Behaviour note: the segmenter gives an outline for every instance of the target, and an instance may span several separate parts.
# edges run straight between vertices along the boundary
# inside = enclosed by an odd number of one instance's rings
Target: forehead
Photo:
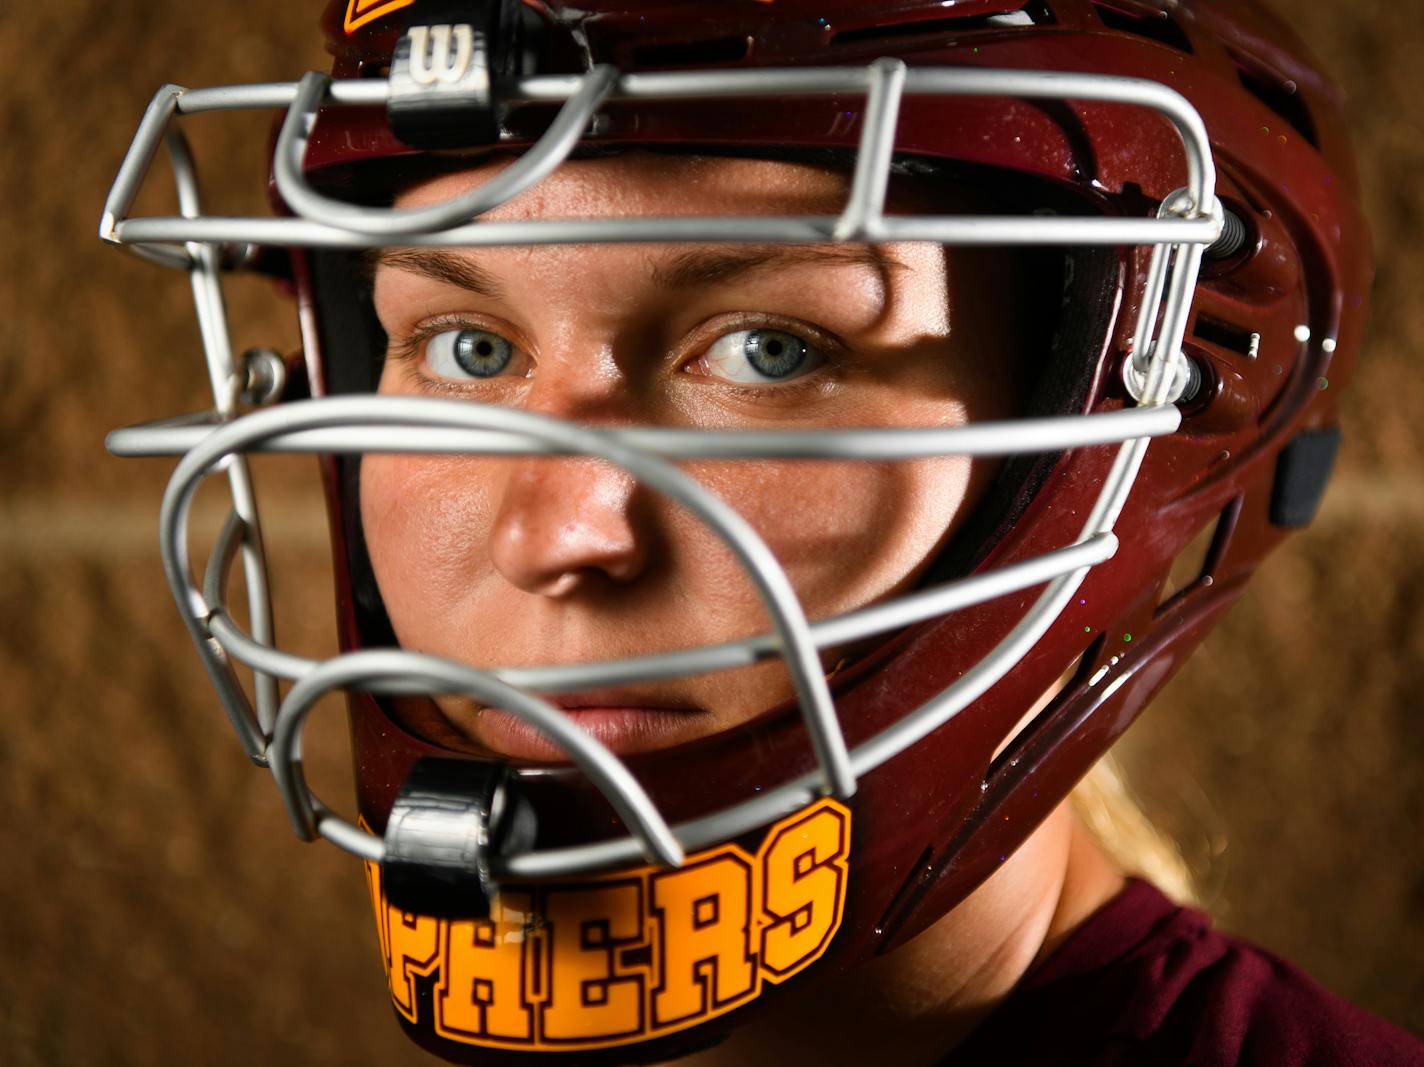
[[[848,187],[847,178],[835,170],[802,162],[699,155],[678,155],[637,151],[605,157],[567,160],[539,183],[481,216],[492,221],[552,217],[618,217],[652,215],[835,213],[842,207]],[[504,157],[414,183],[399,193],[394,203],[401,207],[419,207],[443,201],[490,180],[513,161]]]

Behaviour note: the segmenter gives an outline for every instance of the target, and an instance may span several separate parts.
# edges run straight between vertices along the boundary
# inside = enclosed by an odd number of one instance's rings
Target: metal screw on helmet
[[[1220,237],[1204,249],[1204,257],[1215,260],[1225,260],[1237,255],[1245,245],[1248,238],[1248,231],[1245,223],[1240,217],[1229,209],[1223,207],[1223,225]]]
[[[285,361],[281,355],[271,348],[258,346],[248,349],[241,355],[241,363],[244,380],[241,396],[242,402],[255,406],[265,406],[278,400],[285,390],[288,374]]]
[[[1174,404],[1187,403],[1195,399],[1201,389],[1204,379],[1203,372],[1194,359],[1183,352],[1179,352],[1173,376],[1172,388],[1163,402]],[[1138,368],[1137,361],[1130,356],[1123,362],[1122,378],[1128,392],[1135,402],[1142,403],[1145,395],[1146,374]],[[1148,349],[1149,358],[1155,355],[1155,344]],[[1151,361],[1143,360],[1144,366]]]

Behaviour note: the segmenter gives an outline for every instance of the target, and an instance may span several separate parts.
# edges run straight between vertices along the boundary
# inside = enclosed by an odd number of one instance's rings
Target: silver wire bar
[[[1005,456],[1123,442],[1129,438],[1165,436],[1180,427],[1181,411],[1171,404],[1077,415],[986,422],[947,427],[781,431],[710,431],[651,426],[599,430],[621,445],[669,459],[716,459],[893,460],[949,456]],[[483,405],[467,401],[416,397],[370,396],[297,401],[283,405],[291,428],[247,445],[249,453],[340,453],[367,452],[506,455],[573,455],[545,441],[537,445],[520,435],[484,428],[473,415],[466,426],[450,426],[462,411],[482,411]],[[117,457],[181,456],[226,424],[205,413],[114,430],[106,438],[106,448]],[[410,424],[428,408],[448,424],[440,428]],[[321,412],[319,428],[308,418],[314,410]],[[400,427],[390,425],[387,418],[400,420]]]
[[[622,220],[553,220],[484,226],[469,223],[426,234],[432,219],[458,217],[464,198],[401,215],[327,200],[310,187],[294,153],[322,104],[378,105],[387,99],[384,83],[324,81],[324,75],[309,75],[303,82],[190,90],[166,85],[151,103],[107,200],[99,233],[107,240],[150,247],[161,257],[164,246],[187,241],[240,242],[338,248],[372,247],[375,235],[411,237],[411,243],[467,246],[621,240],[778,241],[834,240],[873,205],[875,187],[886,178],[858,162],[858,183],[843,215],[808,221],[767,217],[729,229],[727,219],[642,220],[642,233],[633,237]],[[1190,103],[1172,88],[1142,79],[1052,72],[925,68],[890,73],[894,66],[880,61],[867,67],[631,74],[618,77],[600,69],[583,76],[525,79],[516,85],[513,100],[566,102],[559,120],[515,165],[542,174],[562,160],[577,139],[564,128],[593,113],[600,98],[621,100],[866,92],[868,123],[862,145],[881,163],[889,162],[884,146],[893,144],[893,114],[902,92],[944,95],[996,95],[1124,103],[1152,109],[1171,122],[1184,147],[1188,197],[1173,220],[1041,218],[943,219],[920,238],[965,244],[1156,243],[1170,240],[1210,243],[1220,234],[1221,218],[1214,196],[1215,174],[1205,129]],[[276,165],[283,192],[308,218],[129,219],[125,218],[164,131],[176,113],[281,105],[289,108]],[[884,239],[910,239],[890,236],[913,220],[897,218]],[[472,190],[474,206],[498,198]],[[326,226],[318,219],[339,213],[341,226]],[[1161,223],[1200,223],[1171,231]],[[1132,224],[1157,224],[1144,236]]]
[[[892,631],[1036,586],[1072,571],[1104,562],[1115,554],[1118,544],[1114,534],[1106,533],[1023,561],[907,594],[889,601],[809,624],[814,646],[823,650]],[[548,667],[487,669],[490,674],[511,685],[544,693],[575,691],[722,671],[748,666],[781,654],[781,645],[774,634],[658,654]],[[222,576],[215,570],[231,561],[230,530],[225,526],[207,573],[203,592],[211,608],[209,631],[236,662],[293,681],[315,668],[321,661],[293,655],[254,640],[233,621],[222,596]],[[372,689],[379,695],[396,695],[404,690]]]
[[[997,681],[1054,621],[1092,564],[1085,565],[1055,580],[993,652],[941,694],[848,754],[856,774],[878,765],[953,717]],[[823,775],[812,772],[767,793],[673,830],[683,848],[693,849],[750,829],[813,800],[826,787]],[[164,500],[164,546],[169,545],[170,503],[188,465],[186,492],[190,498],[194,481],[232,452],[266,434],[278,435],[290,411],[258,412],[211,434],[180,464]],[[647,853],[647,843],[636,837],[512,857],[502,874],[530,878],[587,871],[633,861]],[[1140,437],[1122,445],[1084,530],[1084,541],[1109,531],[1125,501],[1149,441]],[[324,837],[365,857],[380,860],[383,843],[322,810],[315,827]],[[407,692],[432,683],[400,653],[393,653],[397,658],[389,667],[389,681]],[[495,409],[506,423],[548,422],[526,413]],[[339,398],[319,402],[325,407],[371,403],[370,398]],[[1161,394],[1167,381],[1154,358],[1152,385]],[[291,790],[296,782],[285,765],[279,772],[273,760],[274,774],[280,773]],[[567,432],[592,438],[601,433],[568,426]],[[585,443],[574,449],[581,454],[605,452]],[[323,666],[333,669],[347,658],[339,657]],[[1174,278],[1174,290],[1180,290],[1185,283],[1180,275]],[[743,561],[757,577],[757,562]],[[316,812],[320,803],[304,794]],[[420,412],[420,422],[430,419],[429,412]],[[472,405],[453,404],[463,411]],[[431,401],[414,401],[423,408]],[[631,470],[637,478],[646,472]]]
[[[381,860],[384,843],[332,814],[306,787],[301,769],[300,731],[314,701],[333,688],[367,688],[379,692],[487,692],[568,752],[595,761],[584,770],[625,819],[631,837],[512,857],[498,874],[524,879],[576,873],[647,858],[676,864],[683,853],[755,828],[828,792],[848,797],[857,778],[951,719],[996,683],[1052,625],[1087,573],[1117,547],[1113,532],[1152,437],[1175,430],[1181,415],[1169,404],[1201,251],[1221,230],[1210,146],[1199,117],[1182,95],[1156,82],[1096,75],[917,67],[882,61],[863,67],[531,78],[517,83],[514,99],[564,104],[553,129],[520,158],[530,174],[554,168],[603,100],[852,93],[865,96],[865,122],[850,196],[841,216],[559,220],[455,224],[437,233],[409,233],[410,220],[324,223],[325,200],[310,218],[126,218],[174,115],[249,107],[288,108],[289,150],[306,134],[320,105],[381,106],[388,92],[384,82],[323,80],[195,90],[166,85],[151,102],[105,204],[100,235],[192,273],[217,402],[216,427],[193,421],[117,431],[109,441],[116,454],[166,454],[181,437],[187,447],[165,494],[160,524],[164,567],[175,599],[249,755],[270,765],[301,835],[320,835],[368,859]],[[1027,423],[952,428],[720,434],[667,428],[596,431],[514,410],[416,398],[333,398],[236,419],[230,349],[217,274],[220,242],[371,248],[398,234],[407,244],[458,245],[704,241],[832,241],[849,235],[876,240],[926,240],[965,245],[1124,244],[1156,246],[1132,345],[1142,388],[1137,409]],[[249,491],[244,454],[263,450],[449,452],[584,455],[604,459],[690,509],[731,548],[766,604],[774,632],[748,641],[604,663],[485,672],[403,651],[351,653],[318,664],[280,652],[259,634],[243,635],[226,610],[224,583],[237,554],[261,545],[255,515],[239,497]],[[1122,442],[1076,543],[1026,562],[811,626],[777,561],[743,519],[669,460],[715,458],[880,459],[947,454],[1002,455],[1111,442]],[[1188,186],[1164,200],[1155,219],[1031,217],[878,217],[903,93],[1091,100],[1150,107],[1172,123],[1184,147]],[[670,830],[619,761],[556,709],[511,684],[560,683],[592,670],[659,669],[785,655],[818,768],[757,796]],[[848,752],[816,650],[848,633],[875,633],[997,594],[1048,582],[1027,612],[989,654],[937,696]],[[194,586],[186,539],[193,495],[203,477],[233,469],[235,509],[220,535],[201,591]],[[297,682],[277,713],[270,744],[231,668],[254,652],[252,668],[271,683],[289,670]],[[178,151],[180,216],[196,215],[196,179]],[[421,209],[457,218],[469,203]],[[290,179],[309,189],[298,152]]]
[[[850,751],[855,774],[868,773],[955,717],[1007,673],[1048,630],[1079,587],[1090,568],[1086,566],[1053,580],[1011,631],[987,655],[941,693]],[[694,851],[751,830],[804,807],[816,799],[815,774],[808,773],[733,806],[675,826],[672,830],[687,851]],[[603,869],[637,861],[637,843],[628,838],[512,856],[498,873],[514,879],[534,879]],[[1122,444],[1093,510],[1080,535],[1080,542],[1111,530],[1136,477],[1149,440],[1143,438]]]
[[[1170,121],[1187,147],[1189,183],[1195,205],[1209,203],[1215,184],[1208,137],[1198,114],[1182,95],[1164,84],[1146,79],[1067,72],[940,67],[907,69],[903,92],[918,94],[1070,99],[1136,105],[1155,110]],[[630,73],[619,76],[606,95],[610,101],[752,96],[821,95],[867,91],[876,77],[872,66],[852,67]],[[185,114],[219,110],[291,107],[298,94],[298,81],[190,89],[166,85],[160,92],[176,96],[170,109]],[[534,76],[518,80],[505,98],[511,102],[550,103],[566,101],[582,88],[584,75]],[[358,80],[333,81],[323,103],[372,107],[387,104],[389,87],[384,81]]]
[[[326,662],[295,685],[281,711],[270,764],[301,836],[318,834],[378,863],[384,858],[384,843],[336,816],[326,812],[319,820],[314,811],[325,809],[306,787],[300,768],[300,731],[311,705],[324,693],[347,687],[362,688],[365,662],[387,657],[380,665],[409,692],[470,692],[538,727],[574,757],[574,737],[579,734],[590,748],[599,743],[555,709],[519,689],[486,690],[498,680],[471,668],[407,652],[356,652]],[[808,772],[781,786],[715,814],[668,829],[650,800],[629,774],[635,790],[621,791],[618,780],[601,781],[581,758],[574,759],[634,831],[630,838],[528,853],[493,862],[497,874],[530,879],[587,872],[645,859],[677,866],[683,854],[744,833],[813,802],[823,789],[818,772]],[[1077,589],[1089,567],[1055,579],[1021,621],[993,651],[949,688],[850,753],[858,773],[867,773],[949,720],[986,690],[1042,636]],[[640,818],[649,818],[666,831],[677,859],[669,862],[650,840]],[[555,715],[553,720],[544,720],[536,708],[541,705]],[[611,765],[628,773],[610,752]],[[567,739],[557,720],[567,727]],[[425,684],[412,685],[413,676]]]
[[[237,413],[243,381],[233,354],[217,246],[190,242],[186,249],[190,263],[188,274],[215,404],[215,414],[222,419],[232,419]],[[275,625],[267,575],[267,564],[258,503],[247,458],[234,455],[226,470],[235,511],[243,524],[241,551],[254,639],[275,645]],[[201,215],[202,207],[197,173],[185,136],[175,129],[166,138],[172,162],[181,213],[190,218]],[[275,678],[257,671],[253,678],[257,722],[264,735],[271,730],[277,710],[278,697]]]
[[[606,747],[555,706],[479,670],[429,656],[399,651],[374,650],[351,653],[323,663],[297,681],[280,708],[272,743],[270,765],[298,834],[308,841],[322,832],[322,822],[345,822],[329,812],[319,820],[317,809],[325,810],[306,784],[301,757],[301,735],[313,705],[326,693],[393,677],[405,683],[418,679],[415,691],[423,695],[466,694],[525,721],[558,746],[603,794],[642,847],[643,858],[672,868],[682,863],[684,852],[652,801],[628,769]],[[360,831],[346,822],[349,831]]]
[[[203,598],[215,608],[212,612],[230,620],[226,604],[226,585],[232,564],[241,549],[247,526],[236,510],[229,512],[210,554],[204,576]],[[224,676],[225,685],[219,685],[219,697],[225,708],[239,709],[242,720],[253,723],[260,738],[258,750],[248,754],[262,765],[266,765],[266,749],[273,723],[264,722],[255,713],[245,691],[238,682],[234,672],[228,671]],[[229,655],[228,646],[210,624],[210,620],[202,620],[208,639],[216,645],[226,662]],[[238,656],[230,656],[254,671],[255,677],[265,674],[274,680],[278,675],[257,667]],[[245,633],[244,640],[276,651],[274,643],[261,644]]]
[[[870,64],[863,128],[847,203],[832,234],[838,240],[873,239],[877,234],[888,186],[900,105],[908,67],[901,59],[879,59]]]
[[[875,767],[953,717],[1001,677],[1053,622],[1092,564],[1085,561],[1083,566],[1054,580],[1026,615],[993,652],[940,695],[849,753],[855,767]],[[826,787],[823,776],[813,772],[757,797],[674,832],[681,847],[694,850],[723,836],[744,832],[779,814],[804,806]],[[635,859],[646,853],[646,843],[634,838],[511,857],[507,873],[513,877],[535,877],[592,870]],[[288,411],[258,412],[213,434],[183,460],[165,497],[165,531],[170,499],[185,464],[194,467],[187,493],[204,469],[249,440],[280,432]],[[1084,531],[1084,540],[1109,532],[1133,482],[1148,441],[1144,438],[1123,443]],[[355,841],[357,829],[330,816],[315,828],[330,840],[359,845],[362,855],[377,856],[376,840]],[[396,652],[387,672],[409,693],[420,678],[407,654]],[[494,409],[504,423],[554,423],[528,413]],[[274,751],[271,765],[286,783],[284,793],[296,788],[294,779]],[[320,402],[325,407],[370,404],[369,398],[338,398]],[[466,422],[473,406],[456,402],[451,417]],[[568,427],[576,435],[596,437],[600,432]],[[317,670],[343,663],[348,657],[338,657]],[[582,454],[599,452],[586,444],[577,450]],[[755,562],[743,561],[756,578]],[[428,412],[419,414],[422,422],[431,418]],[[629,468],[636,478],[645,472]]]
[[[1163,358],[1149,367],[1142,399],[1149,403],[1154,398],[1175,400],[1175,371],[1182,359],[1182,339],[1186,334],[1186,322],[1193,305],[1188,295],[1183,298],[1181,286],[1176,286],[1162,307],[1162,324],[1158,331],[1171,348],[1163,354]],[[1174,279],[1179,278],[1188,286],[1194,286],[1202,265],[1202,255],[1206,250],[1206,245],[1190,244],[1172,245],[1168,260]],[[1153,373],[1161,373],[1164,379],[1160,390],[1152,378]],[[1162,212],[1171,211],[1172,197],[1162,203]],[[1134,366],[1136,366],[1136,350],[1134,350]]]
[[[802,608],[785,574],[764,542],[736,511],[688,475],[661,458],[628,447],[598,432],[521,410],[456,403],[445,405],[420,404],[400,412],[388,407],[385,417],[391,425],[485,425],[509,433],[522,433],[535,441],[552,441],[571,451],[604,459],[624,469],[641,482],[679,502],[722,538],[749,574],[771,616],[824,777],[825,789],[838,797],[850,797],[856,787],[830,695]],[[160,518],[160,542],[168,583],[203,656],[211,639],[207,629],[211,606],[192,582],[186,534],[192,499],[199,482],[232,453],[244,451],[248,444],[284,432],[293,419],[291,410],[267,408],[228,424],[208,435],[180,460],[165,492]],[[352,418],[352,405],[370,404],[370,398],[334,398],[308,403],[305,422],[320,425]]]
[[[1038,599],[1017,626],[976,666],[930,701],[850,751],[856,774],[867,773],[949,721],[990,687],[1043,635],[1073,595],[1087,572],[1086,568],[1055,580]],[[673,826],[673,832],[686,851],[695,851],[751,830],[800,809],[817,799],[816,775],[811,771],[789,782],[710,815]],[[626,839],[536,852],[510,857],[499,873],[515,879],[533,879],[598,870],[637,861],[637,842]]]
[[[101,239],[112,242],[122,241],[117,232],[118,222],[128,213],[176,111],[179,98],[187,91],[181,87],[169,84],[163,86],[155,93],[142,118],[118,171],[105,203],[99,229]]]
[[[472,223],[433,233],[402,235],[400,244],[413,247],[486,247],[588,243],[606,244],[699,242],[708,243],[825,243],[833,240],[837,216],[683,216]],[[1145,245],[1192,242],[1209,244],[1219,236],[1221,222],[1214,218],[1169,219],[1048,216],[886,216],[882,221],[882,241],[928,241],[972,247],[1007,246]],[[306,220],[264,217],[212,216],[195,220],[172,217],[136,218],[119,222],[116,232],[119,242],[167,245],[191,241],[309,247],[352,251],[387,246],[391,240]]]
[[[181,90],[176,109],[182,114],[194,114],[214,111],[289,108],[298,95],[300,81],[242,84]],[[330,80],[323,102],[336,105],[384,107],[388,99],[388,86],[386,82],[367,79]]]
[[[280,130],[274,154],[274,176],[279,192],[297,214],[316,222],[384,238],[440,230],[470,219],[524,191],[551,173],[573,149],[617,78],[616,68],[597,65],[582,79],[579,90],[571,95],[547,130],[533,146],[491,180],[453,198],[428,207],[380,209],[343,202],[318,193],[304,178],[303,167],[311,124],[332,80],[317,72],[309,72],[299,84],[298,93]]]
[[[852,765],[857,776],[879,766],[957,715],[992,686],[1043,636],[1075,593],[1090,568],[1085,567],[1053,580],[1011,631],[987,655],[941,693],[851,751]],[[673,828],[685,848],[692,851],[742,833],[803,807],[815,799],[813,775],[808,774],[736,805]],[[506,873],[513,878],[536,878],[614,866],[636,860],[636,842],[608,841],[510,857]],[[1081,533],[1079,542],[1111,531],[1125,504],[1151,440],[1144,437],[1125,442],[1120,448]],[[1179,351],[1181,334],[1165,337],[1166,344],[1153,352],[1144,404],[1161,405],[1171,385],[1170,370]],[[1188,303],[1195,275],[1174,274],[1166,319],[1184,328],[1185,314],[1172,314],[1172,304]],[[1177,245],[1173,251],[1177,256],[1200,247]]]

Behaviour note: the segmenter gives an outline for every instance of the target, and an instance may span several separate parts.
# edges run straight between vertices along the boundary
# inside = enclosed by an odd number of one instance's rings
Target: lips
[[[686,702],[627,690],[609,689],[560,694],[548,698],[581,728],[616,754],[628,754],[662,748],[709,733],[710,712]],[[471,728],[480,744],[509,757],[547,762],[566,762],[569,756],[535,728],[505,711],[486,707],[476,712]]]

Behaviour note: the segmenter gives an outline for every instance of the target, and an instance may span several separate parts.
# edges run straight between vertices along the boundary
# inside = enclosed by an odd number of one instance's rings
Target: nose
[[[629,583],[643,573],[647,562],[647,538],[639,530],[633,514],[639,489],[630,475],[599,460],[564,457],[513,460],[491,532],[490,559],[498,571],[518,589],[547,597],[565,597],[599,582]]]

